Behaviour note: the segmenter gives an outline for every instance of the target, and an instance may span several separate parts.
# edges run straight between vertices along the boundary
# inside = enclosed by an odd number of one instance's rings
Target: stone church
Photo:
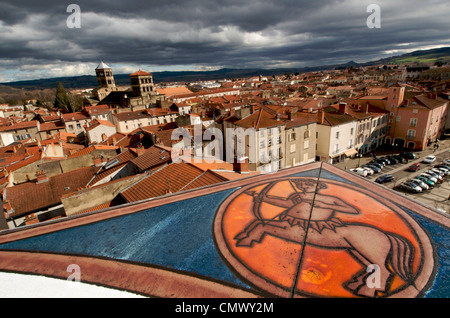
[[[103,105],[107,105],[114,109],[127,111],[144,109],[157,107],[161,107],[165,100],[165,96],[158,93],[154,87],[153,76],[152,74],[141,70],[129,75],[130,81],[130,86],[128,89],[122,90],[116,87],[112,68],[102,61],[95,69],[98,83],[98,87],[92,91],[92,98],[88,100],[90,104]]]

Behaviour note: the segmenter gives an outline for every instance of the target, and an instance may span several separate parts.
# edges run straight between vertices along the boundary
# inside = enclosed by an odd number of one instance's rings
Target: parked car
[[[387,156],[383,158],[389,161],[389,163],[387,164],[392,165],[397,164],[398,162],[398,160],[397,160],[391,156]]]
[[[419,179],[413,178],[407,181],[414,183],[415,184],[416,184],[422,188],[422,190],[429,190],[429,186],[426,183]]]
[[[409,168],[408,166],[408,171],[410,171],[414,172],[420,169],[420,164],[418,163],[414,163],[416,164],[412,164]]]
[[[441,170],[437,168],[432,168],[429,170],[438,174],[443,177],[445,177],[446,173]]]
[[[434,167],[437,167],[446,169],[450,171],[450,165],[443,164],[439,164]]]
[[[391,182],[395,180],[394,176],[390,174],[385,174],[387,175],[383,175],[377,178],[375,181],[376,182],[381,184]]]
[[[438,179],[435,177],[429,174],[425,173],[421,173],[420,176],[422,176],[434,182],[435,184],[438,183]]]
[[[384,164],[379,162],[376,162],[372,160],[372,161],[369,162],[370,165],[374,165],[380,168],[381,170],[384,166]]]
[[[402,157],[399,155],[394,155],[393,158],[397,159],[399,163],[407,163],[407,159]]]
[[[430,175],[436,178],[438,183],[442,183],[443,181],[443,177],[437,173],[433,171],[429,170],[427,171],[425,171],[425,173]]]
[[[446,175],[450,174],[450,167],[449,167],[446,165],[439,164],[441,165],[437,165],[434,167],[441,170],[442,172],[443,170]]]
[[[413,183],[409,182],[404,182],[398,186],[402,189],[407,190],[409,192],[415,193],[419,193],[422,192],[422,189],[417,185]]]
[[[364,164],[366,165],[362,165],[361,167],[366,168],[368,168],[372,170],[373,171],[375,172],[373,173],[379,173],[381,170],[381,168],[377,166],[369,164]]]
[[[428,164],[432,163],[436,160],[436,156],[430,155],[426,157],[425,157],[423,161],[424,163],[428,163]]]
[[[404,152],[399,155],[402,157],[408,159],[416,159],[417,157],[418,156],[414,153],[410,152]]]
[[[450,170],[447,169],[442,167],[436,167],[433,169],[437,169],[442,172],[444,176],[445,176],[449,175],[450,171]]]
[[[372,175],[376,172],[374,170],[368,167],[360,167],[366,170],[367,171],[367,175]]]
[[[423,176],[417,176],[414,178],[422,181],[428,185],[430,187],[428,188],[433,188],[435,186],[435,182],[434,182],[431,180]]]
[[[350,171],[356,173],[365,177],[368,175],[367,169],[366,171],[365,169],[360,167],[361,168],[354,168],[350,169]]]
[[[443,159],[443,164],[448,165],[450,166],[450,159],[445,159],[444,161]]]
[[[388,159],[384,158],[377,158],[373,160],[376,162],[377,162],[381,163],[386,166],[387,165],[390,163]]]

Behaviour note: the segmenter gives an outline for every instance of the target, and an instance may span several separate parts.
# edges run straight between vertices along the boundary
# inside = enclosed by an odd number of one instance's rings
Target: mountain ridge
[[[360,67],[377,65],[382,64],[396,64],[419,63],[422,61],[429,63],[435,61],[450,62],[450,47],[443,47],[439,48],[426,50],[418,50],[408,53],[363,63],[359,63],[352,61],[342,64],[337,64],[295,68],[276,68],[272,69],[252,68],[247,69],[231,68],[223,68],[218,70],[208,71],[169,71],[153,72],[153,75],[155,83],[164,82],[193,82],[203,80],[213,80],[239,78],[257,76],[261,75],[265,76],[280,75],[288,73],[302,73],[351,67]],[[81,76],[57,77],[51,78],[19,81],[0,83],[0,85],[5,86],[22,89],[36,89],[55,88],[60,81],[66,89],[79,89],[97,87],[96,75],[79,75]],[[129,74],[114,74],[116,85],[120,86],[125,85],[129,85]]]

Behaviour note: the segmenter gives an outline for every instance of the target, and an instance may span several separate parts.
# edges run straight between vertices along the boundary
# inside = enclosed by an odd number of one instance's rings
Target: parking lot
[[[374,181],[380,176],[390,174],[394,176],[394,181],[381,184],[403,194],[411,199],[416,200],[436,209],[450,213],[450,202],[449,198],[450,192],[450,176],[443,176],[443,183],[438,183],[432,188],[419,193],[412,193],[398,187],[404,182],[415,177],[441,163],[446,159],[450,159],[450,140],[440,141],[440,147],[439,151],[435,151],[432,147],[420,152],[414,152],[417,158],[408,160],[408,163],[399,163],[383,166],[380,172],[374,174],[365,178]],[[348,159],[343,163],[341,163],[341,168],[348,170],[364,165],[371,161],[374,157],[368,156],[361,158]],[[437,160],[430,164],[422,162],[427,155],[434,155]],[[375,156],[381,158],[394,154],[395,155],[400,152],[381,152]],[[407,169],[412,165],[416,163],[421,164],[417,171],[412,172]]]

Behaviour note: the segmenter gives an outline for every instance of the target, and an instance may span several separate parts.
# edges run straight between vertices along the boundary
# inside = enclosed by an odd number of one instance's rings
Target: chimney
[[[38,185],[40,183],[41,183],[49,181],[49,178],[48,178],[43,170],[40,170],[36,172],[36,177]]]
[[[243,158],[237,159],[235,159],[234,166],[235,167],[233,167],[235,171],[241,174],[245,174],[249,173],[248,157],[243,157]]]
[[[319,109],[318,112],[318,124],[323,124],[325,119],[325,114],[323,110],[324,109]]]
[[[290,121],[293,121],[293,112],[289,112],[288,115]]]
[[[347,103],[343,102],[339,102],[339,112],[345,114],[349,113],[348,112],[348,108]]]

